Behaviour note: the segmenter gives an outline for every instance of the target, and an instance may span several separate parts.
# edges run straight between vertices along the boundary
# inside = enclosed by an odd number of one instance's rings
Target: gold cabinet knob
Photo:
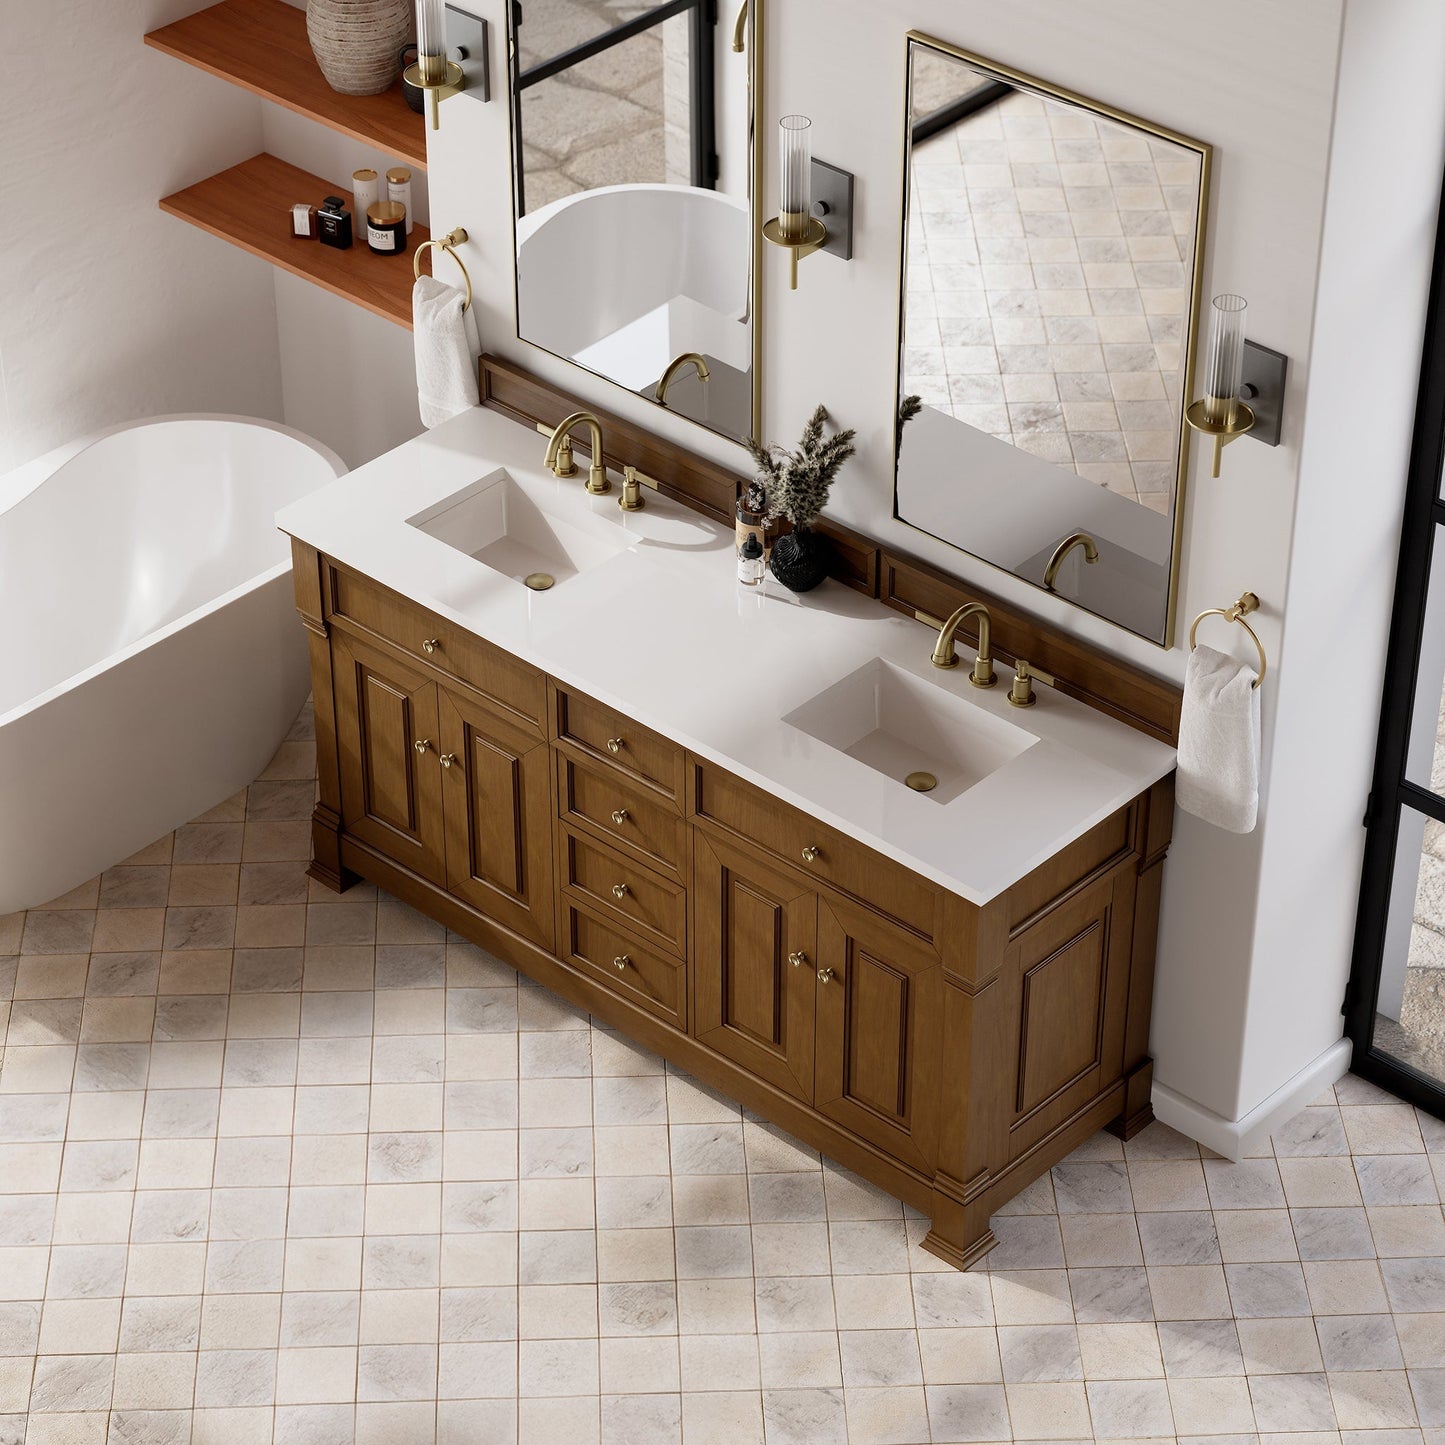
[[[627,968],[631,961],[629,956],[624,954],[613,959],[614,966],[620,971],[624,971]]]
[[[627,896],[630,890],[626,883],[617,883],[611,886],[611,891],[614,897],[620,900]]]
[[[806,954],[801,951],[796,951],[788,954],[788,960],[791,965],[796,968],[806,964],[807,960]]]
[[[454,754],[449,753],[440,755],[439,759],[441,766],[445,769],[450,769],[457,759]]]
[[[813,863],[819,857],[820,851],[816,846],[806,846],[801,851],[801,855],[804,861],[808,863]]]
[[[435,638],[423,639],[422,646],[424,653],[430,656],[440,650],[441,646],[440,640]]]
[[[625,740],[619,737],[608,740],[606,745],[608,749],[612,754],[616,755],[620,753],[625,745]]]
[[[620,827],[628,820],[628,812],[624,809],[617,809],[612,811],[611,818],[614,824]]]
[[[835,976],[834,970],[830,968],[825,968],[818,971],[817,976],[820,984],[826,985],[832,981]]]
[[[431,746],[431,740],[427,739],[419,739],[414,742],[414,749],[419,755],[425,754]]]

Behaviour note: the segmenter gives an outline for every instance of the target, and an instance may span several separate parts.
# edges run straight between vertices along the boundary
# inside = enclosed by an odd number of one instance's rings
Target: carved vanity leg
[[[1104,1127],[1126,1141],[1143,1131],[1154,1118],[1151,1101],[1153,1059],[1147,1054],[1158,931],[1163,865],[1171,839],[1174,804],[1174,783],[1172,774],[1154,785],[1136,810],[1134,846],[1139,855],[1138,880],[1135,894],[1128,1006],[1124,1040],[1125,1094],[1120,1115]]]
[[[298,612],[307,631],[312,684],[319,799],[312,815],[312,860],[306,874],[338,894],[359,880],[356,875],[343,868],[340,861],[341,791],[329,630],[325,621],[322,597],[324,581],[321,558],[315,550],[293,539],[293,578]]]
[[[994,904],[980,911],[961,899],[951,898],[945,906],[958,914],[946,920],[944,954],[944,1006],[938,1165],[934,1178],[931,1227],[922,1247],[962,1270],[985,1256],[996,1244],[987,1207],[988,1186],[1007,1161],[1008,1082],[1013,1076],[1006,1065],[1010,1039],[1017,1039],[1017,1028],[1009,1029],[998,971],[1008,933],[1003,908]]]

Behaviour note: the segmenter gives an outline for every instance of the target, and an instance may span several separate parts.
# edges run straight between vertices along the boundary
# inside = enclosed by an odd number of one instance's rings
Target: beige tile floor
[[[1178,437],[1182,326],[1188,309],[1198,164],[1187,152],[1019,91],[922,144],[912,155],[903,389],[976,427],[1149,507],[1167,513],[1172,505]]]
[[[273,765],[243,794],[50,906],[0,922],[0,1382],[0,1441],[7,1445],[326,1445],[447,1441],[467,1445],[881,1445],[1003,1440],[1187,1440],[1400,1445],[1445,1442],[1445,1234],[1436,1168],[1445,1165],[1445,1126],[1349,1077],[1239,1166],[1218,1159],[1158,1124],[1127,1145],[1100,1134],[995,1219],[1001,1243],[984,1268],[959,1275],[917,1248],[926,1222],[369,886],[335,897],[304,879],[313,758],[305,714]]]

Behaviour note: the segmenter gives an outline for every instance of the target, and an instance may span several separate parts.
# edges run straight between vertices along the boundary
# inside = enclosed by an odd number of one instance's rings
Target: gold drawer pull
[[[788,961],[794,968],[799,967],[807,963],[807,954],[801,951],[796,951],[788,954]]]
[[[415,751],[420,755],[424,755],[431,746],[431,739],[418,739],[413,744]]]
[[[430,656],[440,650],[441,644],[440,640],[435,638],[423,639],[421,646],[424,653]]]
[[[620,827],[627,822],[629,814],[626,809],[617,809],[612,811],[611,818],[615,825]]]
[[[629,956],[624,954],[613,959],[614,966],[620,971],[624,971],[627,968],[631,961]]]
[[[611,891],[614,897],[620,900],[627,896],[630,890],[626,883],[617,883],[611,886]]]
[[[625,740],[619,737],[608,740],[606,745],[608,749],[612,754],[616,755],[620,753],[625,745]]]
[[[815,846],[805,846],[800,853],[805,862],[810,863],[816,861],[820,854],[819,848]]]
[[[455,755],[449,753],[441,755],[439,759],[441,766],[445,769],[450,769],[456,761]]]
[[[817,976],[820,984],[826,985],[830,983],[835,976],[834,970],[830,968],[825,968],[818,971]]]

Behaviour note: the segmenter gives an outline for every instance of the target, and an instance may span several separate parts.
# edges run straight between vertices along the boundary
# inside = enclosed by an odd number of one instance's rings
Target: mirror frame
[[[758,120],[764,97],[763,17],[765,0],[739,0],[739,7],[746,7],[746,57],[748,64],[747,149],[750,225],[748,304],[751,321],[751,439],[758,442],[765,434],[762,422],[763,393],[762,376],[764,346],[762,269],[764,244],[758,193],[763,174],[763,129]],[[518,255],[517,169],[519,161],[513,111],[518,51],[513,23],[514,9],[509,2],[504,26],[507,42],[506,66],[512,287],[514,334],[520,343],[607,384],[621,394],[652,405],[724,441],[743,447],[746,441],[726,432],[720,431],[660,403],[610,377],[527,338],[521,331]],[[720,4],[716,24],[719,36],[727,36]]]
[[[896,377],[893,411],[895,454],[892,516],[895,521],[1004,573],[1008,576],[1166,651],[1174,646],[1191,436],[1183,412],[1193,394],[1212,168],[1213,146],[994,61],[922,32],[910,29],[906,35],[903,131],[904,143],[901,191]],[[1048,99],[1060,102],[1191,150],[1200,160],[1200,184],[1190,283],[1188,347],[1181,356],[1181,390],[1178,425],[1179,433],[1168,584],[1162,638],[1134,631],[995,562],[911,522],[900,514],[898,475],[901,456],[902,426],[898,419],[898,404],[902,397],[907,294],[907,235],[911,192],[913,57],[915,45],[927,47],[966,64],[981,76]]]

